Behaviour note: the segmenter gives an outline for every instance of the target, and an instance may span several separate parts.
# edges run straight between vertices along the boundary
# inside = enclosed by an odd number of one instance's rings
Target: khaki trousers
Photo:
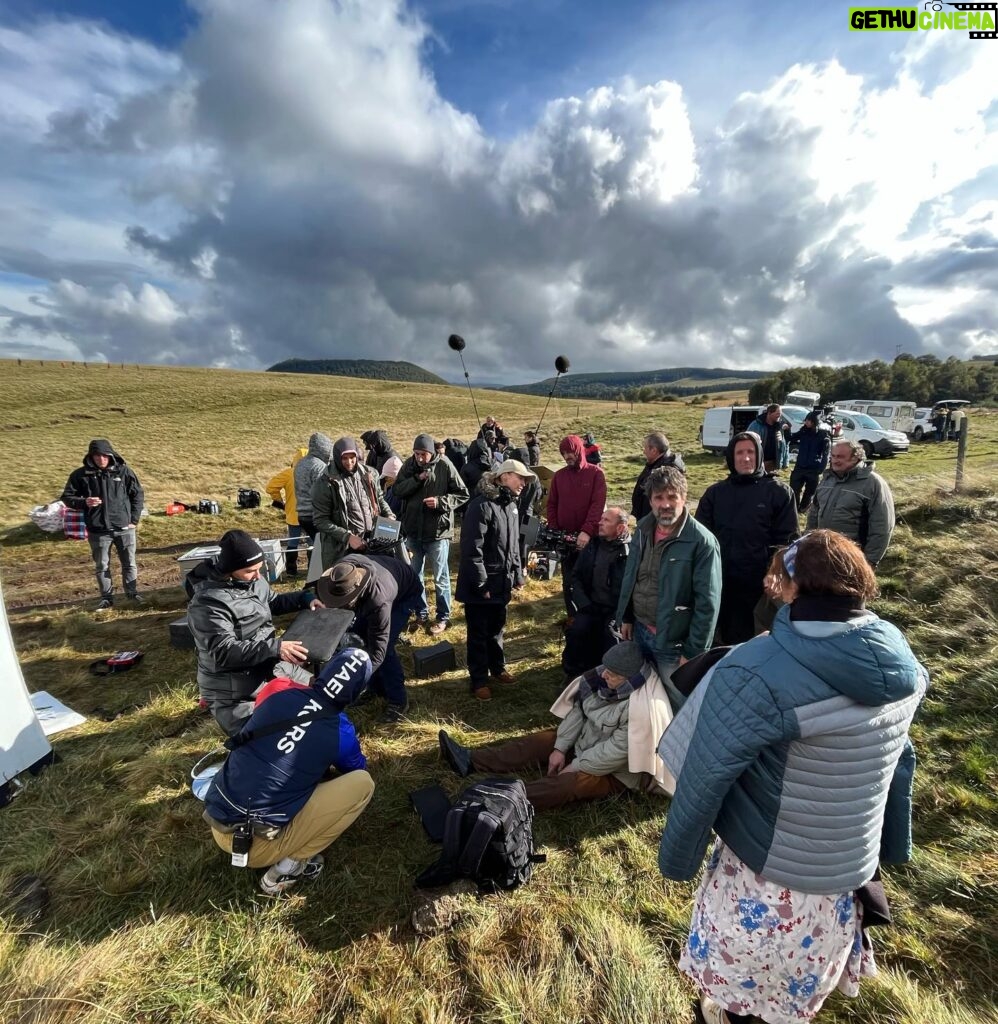
[[[287,856],[300,861],[319,853],[334,842],[360,815],[371,799],[375,786],[369,772],[357,770],[319,784],[305,805],[275,839],[268,840],[255,835],[250,849],[248,866],[254,868],[269,867]],[[213,828],[212,833],[217,845],[231,854],[232,835],[220,832]]]
[[[617,793],[625,791],[627,787],[612,775],[593,775],[579,771],[525,781],[526,794],[534,808],[539,811],[555,808],[572,802],[603,799]],[[527,735],[496,746],[477,749],[471,753],[475,770],[498,774],[514,773],[524,768],[539,768],[546,773],[548,758],[553,751],[557,733],[554,728]]]

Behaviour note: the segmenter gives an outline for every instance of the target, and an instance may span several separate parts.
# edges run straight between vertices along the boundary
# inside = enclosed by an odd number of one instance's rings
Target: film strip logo
[[[991,12],[993,20],[998,27],[998,2],[989,2],[985,3],[949,3],[945,5],[961,12],[974,12],[987,11]],[[998,39],[998,30],[977,30],[971,29],[969,33],[969,39]],[[933,10],[936,4],[932,4]]]

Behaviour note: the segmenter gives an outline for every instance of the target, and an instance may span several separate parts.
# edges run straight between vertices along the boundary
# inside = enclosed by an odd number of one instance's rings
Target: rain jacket
[[[100,469],[94,464],[89,453],[84,457],[82,465],[70,474],[61,499],[68,508],[82,511],[88,532],[92,534],[107,534],[139,524],[144,502],[144,493],[135,474],[107,440],[99,439],[91,443],[91,448],[110,457],[107,468]],[[93,507],[85,505],[87,497],[101,497],[101,504]]]
[[[309,439],[307,454],[294,466],[294,489],[296,500],[296,509],[298,517],[311,520],[313,516],[312,501],[312,489],[316,480],[322,475],[333,455],[333,442],[327,435],[318,432],[312,434]]]
[[[453,535],[454,512],[469,500],[468,490],[452,464],[446,457],[436,456],[425,466],[420,466],[411,455],[403,464],[393,486],[393,495],[402,500],[401,519],[406,537],[420,542],[433,542],[440,539],[451,539]],[[437,497],[437,508],[426,508],[423,498]],[[424,470],[428,475],[425,481],[417,478]]]
[[[562,530],[570,533],[585,532],[591,537],[597,536],[599,521],[605,507],[607,490],[605,477],[601,468],[586,461],[585,447],[581,438],[575,435],[570,435],[561,441],[560,450],[572,450],[578,457],[578,464],[574,466],[567,465],[555,473],[551,482],[547,508],[547,522],[553,529]]]
[[[860,463],[840,478],[829,468],[818,483],[813,502],[808,511],[807,529],[825,528],[837,531],[858,543],[870,564],[876,566],[886,553],[895,524],[895,515],[893,497],[889,487],[873,466]]]
[[[298,522],[297,504],[294,483],[294,470],[299,461],[307,455],[307,449],[299,448],[296,452],[290,465],[270,479],[265,488],[272,501],[284,503],[285,524],[297,526]]]
[[[382,430],[365,431],[360,438],[368,450],[365,463],[376,470],[380,476],[384,475],[383,470],[386,462],[393,457],[402,459],[394,449],[386,431]]]

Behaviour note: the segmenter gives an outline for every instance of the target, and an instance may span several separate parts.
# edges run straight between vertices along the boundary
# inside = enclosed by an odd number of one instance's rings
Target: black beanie
[[[261,547],[246,531],[236,529],[226,532],[222,537],[220,543],[220,551],[215,560],[215,566],[220,573],[228,573],[251,566],[264,561],[265,556]]]
[[[425,451],[431,454],[436,454],[436,447],[434,438],[430,435],[425,433],[420,433],[415,439],[413,445],[413,451]]]
[[[114,457],[114,449],[110,442],[106,439],[94,439],[90,441],[88,449],[88,455],[105,455],[110,457]]]

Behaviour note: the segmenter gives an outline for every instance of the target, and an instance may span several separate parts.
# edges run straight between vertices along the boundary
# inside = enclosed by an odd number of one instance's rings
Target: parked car
[[[913,430],[911,432],[912,438],[917,442],[929,437],[934,437],[935,433],[935,428],[932,421],[934,414],[933,407],[920,407],[915,409]]]
[[[840,437],[860,442],[868,459],[877,456],[890,456],[907,452],[911,446],[908,436],[900,431],[886,430],[875,420],[866,414],[835,407],[831,412],[833,437]]]
[[[699,443],[712,454],[723,454],[731,438],[737,433],[745,431],[751,422],[765,410],[765,406],[737,406],[733,407],[718,407],[706,410],[698,435]],[[782,419],[789,424],[791,432],[799,431],[804,418],[814,406],[794,405],[782,405]],[[792,393],[788,399],[799,393]]]

